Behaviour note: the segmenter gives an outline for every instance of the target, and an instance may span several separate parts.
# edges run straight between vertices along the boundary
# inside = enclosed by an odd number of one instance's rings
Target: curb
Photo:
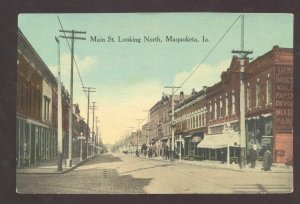
[[[158,159],[148,158],[138,157],[145,160],[148,160],[159,161],[166,162],[175,164],[188,165],[202,167],[212,169],[219,169],[235,171],[241,172],[245,172],[262,173],[293,173],[293,167],[291,171],[281,171],[283,170],[275,171],[264,171],[260,170],[254,171],[256,170],[239,169],[235,169],[226,167],[208,166],[190,163],[180,162],[181,161],[170,162],[170,160],[162,160]],[[275,166],[273,167],[281,168],[283,167],[280,167]]]
[[[86,159],[69,168],[65,169],[64,169],[60,172],[57,171],[53,172],[29,172],[31,171],[25,172],[17,172],[17,171],[16,169],[16,174],[63,174],[72,170],[76,168],[86,162],[94,158],[87,158],[89,159]],[[97,157],[93,157],[95,158]]]

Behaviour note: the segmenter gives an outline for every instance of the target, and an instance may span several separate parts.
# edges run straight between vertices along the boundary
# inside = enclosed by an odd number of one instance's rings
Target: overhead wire
[[[189,75],[181,84],[179,87],[182,87],[189,79],[195,72],[205,61],[208,57],[219,44],[223,39],[229,31],[241,16],[240,14],[236,19],[229,27],[225,32],[215,44],[205,57],[202,59],[201,63],[196,66],[196,67]],[[181,88],[177,88],[174,92],[173,94],[174,94]]]

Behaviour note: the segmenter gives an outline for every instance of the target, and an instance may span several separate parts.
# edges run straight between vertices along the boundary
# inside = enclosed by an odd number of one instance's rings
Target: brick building
[[[30,165],[39,161],[52,159],[56,157],[57,149],[57,82],[55,77],[34,49],[20,30],[18,30],[17,37],[18,35],[17,76],[16,118],[16,158],[18,167],[26,165]],[[62,111],[63,143],[63,154],[66,159],[68,150],[69,106],[69,94],[62,85]],[[73,127],[75,131],[73,135],[75,145],[73,147],[74,156],[78,156],[78,142],[77,137],[80,130],[80,123],[78,119],[80,113],[78,105],[74,108],[73,119]]]
[[[254,60],[246,68],[246,123],[247,145],[249,150],[251,147],[251,143],[255,143],[258,145],[260,156],[262,156],[267,146],[271,147],[273,155],[273,162],[280,163],[284,163],[290,160],[293,160],[293,49],[289,48],[281,48],[275,45],[272,50]]]
[[[168,96],[164,94],[163,94],[162,98],[150,109],[150,123],[149,128],[150,126],[149,142],[151,146],[155,145],[156,156],[157,155],[163,156],[165,153],[164,154],[164,149],[165,145],[166,145],[170,146],[171,134],[171,116],[172,108],[171,110],[172,100],[172,96]],[[190,97],[189,96],[182,93],[181,95],[174,95],[174,106],[178,104],[186,98]]]
[[[207,104],[206,99],[206,95],[207,87],[203,87],[201,91],[197,92],[193,90],[191,96],[185,100],[183,100],[174,108],[175,116],[175,135],[177,140],[180,134],[184,140],[182,147],[182,155],[186,157],[194,156],[198,157],[200,153],[198,150],[197,145],[202,139],[203,141],[204,134],[207,134],[206,117],[207,110],[206,105]],[[180,149],[180,144],[178,141],[175,145]]]
[[[267,148],[271,148],[273,153],[273,161],[277,163],[284,163],[293,160],[293,49],[274,46],[272,50],[261,56],[251,62],[245,61],[245,105],[246,121],[244,121],[246,126],[246,151],[247,155],[255,142],[257,146],[260,160]],[[184,137],[184,155],[201,159],[223,160],[229,149],[230,161],[237,161],[240,153],[240,69],[240,63],[238,58],[234,56],[228,69],[221,74],[221,81],[207,88],[204,95],[201,91],[177,105],[175,109],[176,135],[180,135]],[[199,111],[204,110],[205,127],[201,127],[199,120]],[[193,149],[193,139],[194,135],[202,137],[197,145],[199,150]]]

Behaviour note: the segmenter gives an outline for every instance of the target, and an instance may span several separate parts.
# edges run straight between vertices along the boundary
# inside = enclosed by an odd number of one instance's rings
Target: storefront
[[[251,117],[246,119],[246,127],[247,147],[247,155],[249,155],[249,151],[252,147],[253,144],[256,144],[258,149],[259,159],[262,159],[263,155],[267,148],[270,148],[271,152],[272,151],[273,145],[273,123],[272,116],[271,114],[267,114],[263,115],[262,113],[262,115],[255,117]]]
[[[16,152],[17,166],[19,167],[29,165],[44,160],[48,160],[56,157],[56,137],[55,130],[45,125],[30,119],[25,119],[17,116],[16,127]]]
[[[205,135],[203,141],[202,141],[196,146],[199,150],[199,157],[204,160],[209,160],[222,161],[225,163],[229,160],[231,164],[233,161],[237,164],[240,152],[240,141],[239,134],[235,132],[231,134],[225,134]]]
[[[184,141],[183,148],[184,146],[183,156],[188,157],[193,157],[199,159],[200,155],[200,151],[198,150],[197,145],[203,140],[204,136],[204,131],[195,131],[190,133],[184,137]]]

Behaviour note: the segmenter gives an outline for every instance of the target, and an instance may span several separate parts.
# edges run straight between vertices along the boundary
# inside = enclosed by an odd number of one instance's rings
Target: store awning
[[[165,136],[160,139],[161,141],[166,140],[170,137],[169,136]]]
[[[240,144],[240,139],[238,134],[230,134],[232,135],[224,134],[217,134],[215,135],[205,135],[203,140],[197,145],[197,148],[206,148],[215,149],[227,147],[228,145],[231,146],[239,146]]]
[[[199,136],[195,136],[191,139],[193,140],[191,141],[196,143],[202,141],[202,138]]]
[[[192,134],[188,134],[190,135],[187,135],[183,138],[188,138],[192,137]]]

